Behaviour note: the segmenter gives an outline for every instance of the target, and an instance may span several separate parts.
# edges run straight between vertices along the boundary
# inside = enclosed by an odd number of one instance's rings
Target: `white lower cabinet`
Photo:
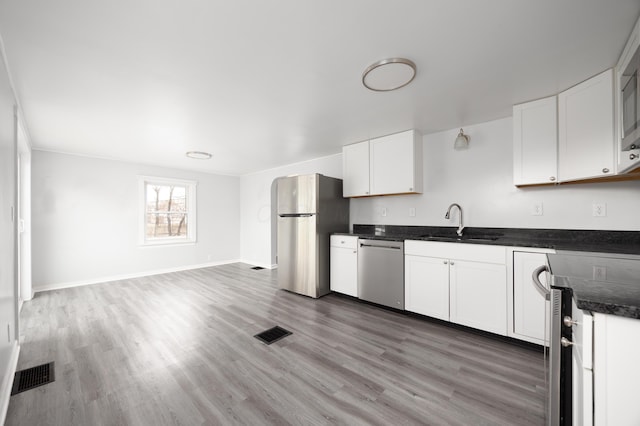
[[[536,268],[547,263],[546,253],[542,252],[531,252],[513,251],[512,290],[513,288],[512,302],[508,336],[542,345],[547,345],[549,334],[545,329],[545,324],[548,328],[547,320],[549,309],[549,303],[533,283],[532,274]],[[541,283],[547,286],[547,274],[540,274]]]
[[[503,335],[507,335],[507,308],[506,249],[502,246],[416,241],[407,240],[405,244],[405,310],[453,322],[467,326]]]
[[[503,335],[507,335],[507,302],[506,269],[505,265],[492,264],[457,260],[450,262],[450,320],[455,323]]]
[[[640,424],[640,407],[637,390],[637,385],[640,381],[640,319],[636,319],[605,314],[593,313],[593,397],[594,425],[636,426]]]
[[[330,290],[355,297],[357,297],[357,272],[358,258],[357,249],[358,237],[352,236],[332,235],[330,239]]]
[[[421,256],[405,255],[405,310],[425,315],[444,320],[449,321],[449,265],[447,260]]]

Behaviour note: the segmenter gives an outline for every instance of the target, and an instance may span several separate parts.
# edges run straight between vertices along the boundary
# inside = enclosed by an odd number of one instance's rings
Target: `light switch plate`
[[[414,208],[409,208],[409,217],[415,217],[416,215],[416,209]]]
[[[384,206],[382,209],[381,207],[381,216],[386,217],[387,215],[387,210]]]

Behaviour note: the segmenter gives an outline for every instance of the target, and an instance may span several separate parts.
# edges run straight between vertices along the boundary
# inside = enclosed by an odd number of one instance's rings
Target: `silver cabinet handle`
[[[448,264],[448,261],[446,260],[443,261],[444,264]]]
[[[556,177],[555,176],[551,176],[549,179],[551,180],[549,181],[555,181],[556,179]]]
[[[369,194],[369,191],[366,191],[365,194]]]
[[[630,144],[630,149],[635,149],[638,147],[634,144],[632,144],[631,146]]]
[[[603,168],[602,171],[604,173],[608,173],[609,171],[609,169],[607,168]]]
[[[543,295],[546,300],[550,300],[550,291],[541,283],[539,278],[540,274],[544,272],[549,271],[548,265],[542,265],[535,269],[532,274],[532,280],[537,290]]]
[[[410,186],[409,191],[413,191],[413,187],[412,189]]]
[[[638,158],[638,155],[632,153],[629,155],[629,159],[631,160],[635,160],[634,159]]]
[[[354,254],[357,253],[357,250],[354,250],[353,252]]]
[[[452,261],[450,261],[450,265],[454,265],[454,262]]]
[[[560,342],[563,347],[568,347],[573,345],[574,343],[569,340],[565,337],[562,337]]]

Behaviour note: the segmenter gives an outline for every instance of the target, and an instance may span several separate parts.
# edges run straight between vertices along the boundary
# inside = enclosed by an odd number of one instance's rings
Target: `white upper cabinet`
[[[422,193],[422,139],[419,133],[413,130],[403,132],[375,139],[369,141],[370,163],[370,183],[371,195],[395,194],[404,193]]]
[[[513,106],[514,176],[514,185],[527,185],[557,182],[557,100],[556,96],[542,99]]]
[[[411,193],[421,193],[423,186],[422,166],[423,162],[422,147],[422,138],[419,132],[412,130],[407,131],[350,145],[343,146],[343,197],[350,197]]]
[[[615,158],[614,132],[613,70],[610,69],[559,94],[558,99],[558,176],[561,182],[614,175],[616,163]]]
[[[344,146],[342,150],[343,154],[343,197],[367,196],[370,192],[369,175],[369,141],[366,141],[358,143]]]

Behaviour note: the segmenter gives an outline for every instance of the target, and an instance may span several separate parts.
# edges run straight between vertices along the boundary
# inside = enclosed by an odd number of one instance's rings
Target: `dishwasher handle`
[[[541,283],[539,276],[544,272],[548,272],[549,268],[546,264],[538,267],[533,271],[532,275],[532,279],[535,286],[538,291],[544,296],[546,300],[550,300],[550,290]]]
[[[360,247],[371,247],[375,248],[394,249],[400,250],[403,248],[399,246],[383,245],[377,245],[362,243],[360,243]]]

